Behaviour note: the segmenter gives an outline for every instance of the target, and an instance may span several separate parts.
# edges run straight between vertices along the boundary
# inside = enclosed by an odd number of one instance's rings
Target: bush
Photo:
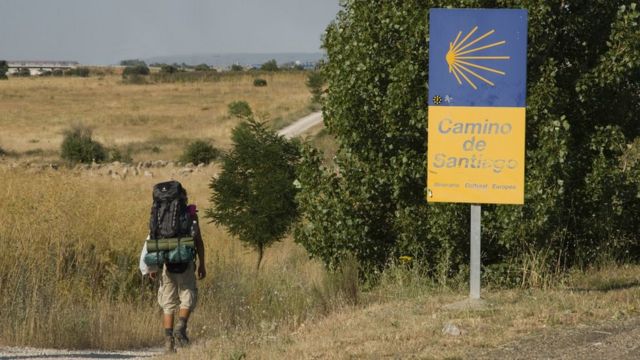
[[[137,59],[131,59],[129,60],[124,60],[120,61],[120,64],[121,66],[130,67],[140,66],[147,67],[147,65],[144,61]]]
[[[50,73],[55,77],[60,77],[64,76],[64,71],[61,69],[55,69]]]
[[[149,83],[147,80],[146,76],[136,74],[132,74],[125,77],[123,77],[123,83],[127,84],[140,85],[148,84]]]
[[[234,101],[228,105],[228,113],[230,116],[239,117],[248,117],[252,115],[252,111],[249,105],[246,101]]]
[[[264,71],[268,71],[272,72],[280,70],[279,69],[277,63],[275,59],[271,59],[273,60],[270,60],[261,65],[260,70]]]
[[[209,65],[203,63],[203,64],[196,65],[194,68],[195,71],[204,72],[210,71],[212,70],[210,66],[209,68]]]
[[[253,80],[253,85],[257,87],[262,87],[267,86],[267,81],[265,79],[259,78],[257,78]]]
[[[130,148],[128,148],[124,151],[118,148],[112,148],[110,151],[109,161],[113,162],[116,161],[124,163],[132,163],[133,159],[131,155],[132,152]]]
[[[244,71],[244,67],[238,64],[233,64],[232,66],[231,64],[230,70],[236,72],[240,72]]]
[[[64,132],[64,138],[61,147],[61,158],[71,163],[90,163],[94,161],[98,163],[105,161],[107,158],[107,154],[103,146],[99,142],[92,140],[92,131],[87,127],[81,125],[77,125]]]
[[[307,78],[306,85],[309,89],[312,95],[312,103],[320,103],[322,95],[325,82],[323,75],[318,71],[313,71],[308,74]]]
[[[175,66],[171,65],[165,65],[167,64],[163,65],[162,65],[159,73],[162,74],[173,74],[177,72],[178,72],[178,70]]]
[[[3,60],[0,60],[0,80],[4,80],[8,79],[7,75],[5,74],[7,73],[9,69],[7,61]]]
[[[125,78],[134,75],[144,76],[145,75],[149,75],[150,71],[148,67],[145,65],[137,65],[133,66],[127,66],[123,71],[123,75],[122,73],[123,78]]]
[[[183,163],[204,164],[208,164],[217,159],[220,153],[218,149],[214,148],[209,142],[201,140],[197,140],[187,145],[183,154],[179,160]]]

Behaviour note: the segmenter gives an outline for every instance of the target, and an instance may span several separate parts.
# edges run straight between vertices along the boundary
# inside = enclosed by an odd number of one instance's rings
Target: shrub
[[[238,64],[232,64],[230,70],[236,72],[240,72],[244,71],[244,67]]]
[[[61,69],[55,69],[51,72],[52,74],[52,76],[59,77],[65,76],[64,75],[64,71]]]
[[[92,140],[92,131],[87,127],[81,125],[77,125],[65,131],[63,141],[61,147],[61,158],[71,163],[90,163],[94,161],[98,163],[105,161],[107,157],[107,154],[103,146],[99,142]]]
[[[124,151],[118,148],[111,148],[109,156],[109,160],[113,162],[116,161],[124,163],[132,163],[133,159],[131,155],[132,152],[131,148],[128,148]]]
[[[252,111],[250,106],[249,105],[246,101],[234,101],[228,105],[228,113],[230,116],[239,117],[248,117],[252,115]]]
[[[162,65],[159,73],[162,74],[173,74],[177,72],[178,70],[175,66],[171,65],[165,65]]]
[[[3,60],[0,60],[0,80],[4,80],[8,79],[7,75],[5,74],[7,73],[9,69],[7,61]]]
[[[143,76],[145,75],[149,75],[150,71],[148,67],[145,65],[137,65],[133,66],[127,66],[123,71],[123,78],[134,75],[139,75]]]
[[[210,71],[212,70],[210,66],[209,68],[209,65],[203,63],[203,64],[196,65],[194,68],[195,71],[204,72]]]
[[[273,60],[270,60],[261,65],[260,70],[265,71],[269,71],[271,72],[280,70],[279,69],[277,63],[275,59],[271,59]]]
[[[257,87],[262,87],[267,86],[267,81],[265,79],[259,78],[257,78],[253,80],[253,85]]]
[[[127,67],[142,66],[147,67],[147,65],[144,61],[137,59],[131,59],[129,60],[124,60],[120,61],[120,65],[123,66]]]
[[[320,103],[322,95],[325,82],[323,75],[318,71],[313,71],[308,73],[306,84],[310,91],[312,95],[312,103]]]
[[[297,207],[294,199],[296,190],[293,184],[295,179],[295,164],[299,156],[298,144],[287,140],[251,118],[236,127],[232,133],[232,151],[224,158],[222,171],[217,179],[213,179],[209,185],[212,191],[211,202],[215,206],[206,210],[206,216],[217,224],[225,226],[231,234],[236,236],[247,245],[255,249],[258,253],[257,269],[258,270],[266,248],[283,238],[297,216]]]
[[[132,74],[125,77],[123,77],[123,83],[127,84],[140,85],[148,84],[147,78],[145,76],[136,74]]]
[[[209,142],[201,140],[197,140],[187,145],[182,156],[181,155],[180,161],[183,163],[204,164],[208,164],[217,159],[219,155],[219,150],[213,147]]]

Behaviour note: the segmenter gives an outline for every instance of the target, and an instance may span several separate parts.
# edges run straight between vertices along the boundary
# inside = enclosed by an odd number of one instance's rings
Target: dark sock
[[[177,328],[180,329],[182,329],[183,332],[186,331],[188,318],[184,317],[179,317],[178,320]]]
[[[167,329],[164,329],[165,333],[165,336],[168,337],[173,337],[173,329],[169,328],[165,328]]]

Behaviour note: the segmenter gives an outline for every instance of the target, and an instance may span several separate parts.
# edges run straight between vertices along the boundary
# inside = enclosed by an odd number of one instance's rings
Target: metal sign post
[[[470,238],[470,299],[480,299],[481,277],[481,259],[480,255],[481,249],[481,205],[471,205]]]

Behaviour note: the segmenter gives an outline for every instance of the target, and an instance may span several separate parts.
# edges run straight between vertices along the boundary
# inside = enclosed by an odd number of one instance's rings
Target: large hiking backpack
[[[185,190],[178,181],[169,181],[154,185],[153,191],[153,203],[151,209],[149,225],[149,239],[147,243],[148,254],[144,258],[145,264],[159,266],[166,264],[169,272],[183,272],[187,267],[188,263],[193,262],[195,255],[192,233],[193,220],[187,210],[187,195]]]
[[[155,185],[153,189],[153,201],[149,223],[150,237],[151,240],[159,239],[172,238],[190,235],[191,227],[191,222],[187,210],[187,195],[185,190],[178,181],[170,181],[161,183]]]

